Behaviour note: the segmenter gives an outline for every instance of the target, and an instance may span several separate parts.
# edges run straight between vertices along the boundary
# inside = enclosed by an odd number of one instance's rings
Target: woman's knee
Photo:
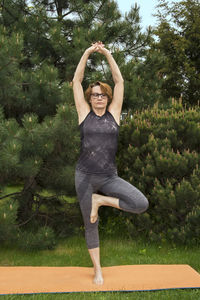
[[[126,211],[127,211],[138,214],[145,212],[148,208],[149,207],[149,203],[146,197],[139,191],[136,194],[135,190],[134,193],[129,194],[129,196],[124,198],[125,199],[119,199],[119,204],[120,208]]]
[[[149,202],[145,196],[143,194],[143,196],[140,201],[137,210],[138,208],[138,212],[137,213],[139,214],[144,212],[148,209],[149,205]]]

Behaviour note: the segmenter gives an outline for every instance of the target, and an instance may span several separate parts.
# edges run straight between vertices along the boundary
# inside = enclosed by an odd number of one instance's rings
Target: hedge
[[[157,104],[153,108],[147,109],[133,113],[129,112],[121,127],[117,160],[119,175],[137,187],[145,194],[149,201],[150,205],[146,213],[136,216],[130,214],[126,216],[127,229],[130,235],[134,236],[143,233],[151,240],[163,241],[168,240],[184,243],[193,243],[195,244],[200,242],[200,136],[200,107],[198,106],[187,109],[183,106],[181,101],[176,101],[172,98],[172,104],[167,110]]]
[[[118,175],[131,183],[142,191],[148,199],[150,204],[149,209],[145,213],[137,215],[107,207],[100,209],[100,231],[107,234],[120,233],[134,239],[142,235],[151,241],[169,241],[187,244],[199,244],[200,240],[200,126],[200,106],[189,108],[183,107],[181,101],[173,101],[168,109],[158,105],[141,111],[129,112],[128,116],[123,120],[120,128],[119,143],[117,157]],[[38,248],[53,248],[55,244],[55,237],[65,237],[71,232],[83,232],[83,226],[80,210],[77,203],[65,205],[63,201],[57,201],[56,211],[51,209],[51,203],[46,203],[45,210],[40,212],[48,216],[44,224],[40,223],[37,216],[32,220],[35,225],[29,233],[24,231],[17,223],[18,204],[16,199],[1,200],[0,211],[0,242],[10,241],[25,249]]]

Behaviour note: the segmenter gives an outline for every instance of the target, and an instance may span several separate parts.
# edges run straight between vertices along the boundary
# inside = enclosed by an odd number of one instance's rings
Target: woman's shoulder
[[[114,120],[117,125],[120,126],[120,115],[116,114],[115,115],[115,111],[114,113],[110,108],[109,110],[109,106],[107,110],[107,111],[110,116],[111,114],[111,116]]]
[[[87,118],[88,118],[89,114],[90,116],[92,112],[92,110],[88,110],[90,111],[86,111],[84,115],[83,113],[79,118],[79,126],[82,126]]]

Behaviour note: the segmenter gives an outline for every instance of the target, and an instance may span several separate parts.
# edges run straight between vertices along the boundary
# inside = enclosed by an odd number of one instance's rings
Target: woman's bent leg
[[[101,192],[108,196],[114,197],[118,199],[119,199],[119,208],[125,211],[126,211],[139,214],[147,210],[149,205],[147,198],[145,197],[141,191],[140,191],[135,187],[123,179],[116,175],[111,177],[109,181],[101,187],[100,192]]]
[[[90,217],[91,223],[97,222],[96,221],[98,218],[98,210],[100,206],[109,206],[114,207],[120,209],[119,204],[119,199],[113,197],[100,195],[98,194],[93,193],[92,196],[92,202],[91,219]]]

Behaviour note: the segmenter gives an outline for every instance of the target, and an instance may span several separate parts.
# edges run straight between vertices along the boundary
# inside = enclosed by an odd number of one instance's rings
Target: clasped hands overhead
[[[90,54],[94,52],[97,52],[105,55],[111,52],[103,46],[105,45],[100,41],[97,42],[91,44],[93,45],[86,50]]]

